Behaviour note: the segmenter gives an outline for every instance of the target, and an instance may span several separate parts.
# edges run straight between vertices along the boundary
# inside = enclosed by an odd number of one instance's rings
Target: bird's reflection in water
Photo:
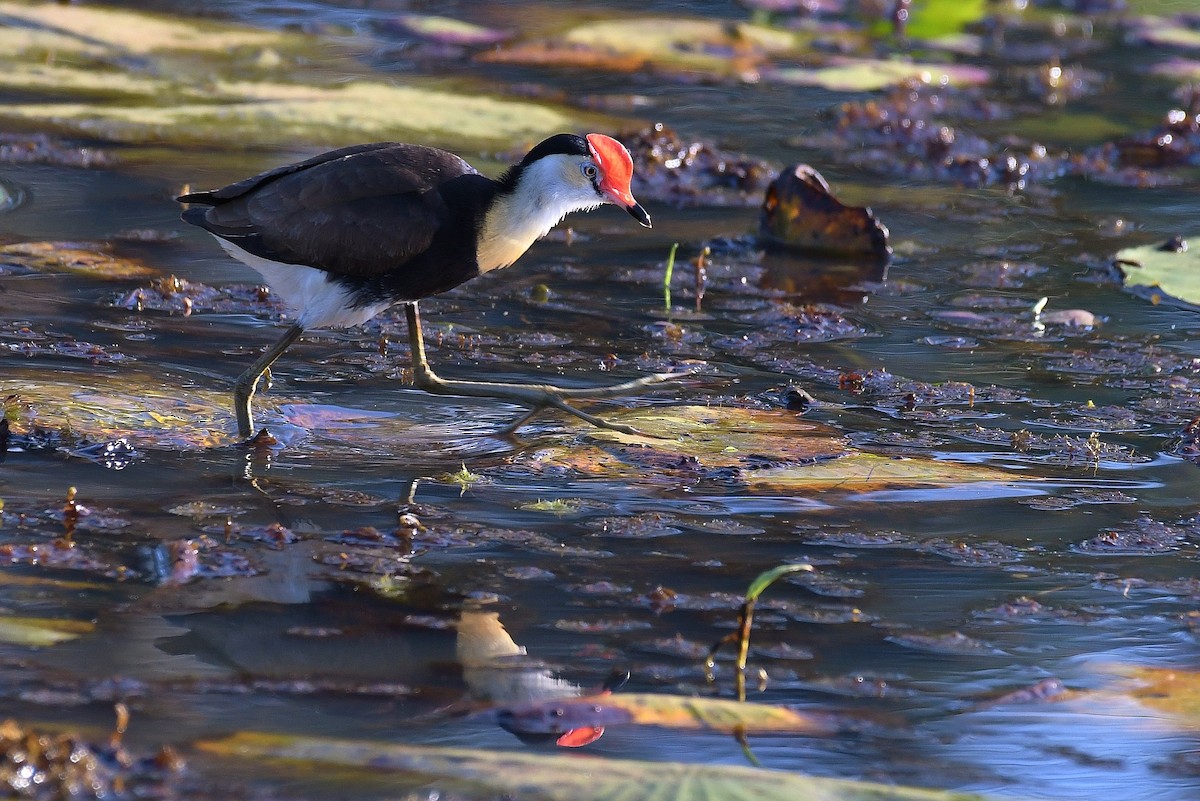
[[[497,612],[468,607],[463,609],[457,626],[456,653],[466,683],[473,700],[497,707],[496,718],[499,725],[526,743],[553,743],[566,747],[577,747],[593,743],[603,735],[603,727],[586,725],[547,731],[543,721],[545,704],[558,700],[609,692],[620,686],[628,677],[627,673],[610,677],[601,688],[587,689],[558,676],[539,661],[529,656],[525,648],[515,642],[501,623]]]

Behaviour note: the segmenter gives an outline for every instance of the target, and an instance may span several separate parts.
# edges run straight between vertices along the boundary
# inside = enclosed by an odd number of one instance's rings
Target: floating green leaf
[[[1200,250],[1185,247],[1179,248],[1148,245],[1120,250],[1114,257],[1125,274],[1126,285],[1134,289],[1136,293],[1145,297],[1156,303],[1168,296],[1189,304],[1200,305]]]
[[[911,6],[906,32],[909,37],[917,39],[933,39],[959,33],[969,25],[981,20],[988,11],[988,0],[915,0]]]
[[[491,798],[503,793],[543,801],[682,801],[707,797],[727,801],[984,801],[985,796],[824,778],[746,767],[607,759],[585,760],[512,751],[490,752],[481,750],[380,744],[369,742],[242,732],[224,739],[197,743],[198,748],[213,755],[359,768],[373,773],[388,771],[411,776],[417,782],[440,781],[469,798]]]

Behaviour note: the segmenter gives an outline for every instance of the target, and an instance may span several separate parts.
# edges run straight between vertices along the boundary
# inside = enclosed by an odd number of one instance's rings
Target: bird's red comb
[[[618,141],[603,134],[592,133],[585,136],[593,158],[602,171],[603,177],[600,186],[630,206],[636,203],[630,191],[630,184],[633,172],[632,159],[627,149]]]

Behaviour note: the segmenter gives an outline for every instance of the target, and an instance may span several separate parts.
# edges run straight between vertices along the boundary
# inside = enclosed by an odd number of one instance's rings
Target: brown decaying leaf
[[[829,255],[848,255],[867,256],[886,261],[893,251],[888,243],[889,231],[868,208],[846,206],[834,197],[827,182],[815,169],[806,164],[798,164],[785,169],[767,189],[760,219],[760,236],[768,243],[806,252]]]

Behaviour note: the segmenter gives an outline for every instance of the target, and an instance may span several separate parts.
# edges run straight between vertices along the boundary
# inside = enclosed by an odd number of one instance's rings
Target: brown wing
[[[336,150],[297,164],[285,166],[214,191],[181,196],[180,201],[212,205],[208,208],[194,207],[184,212],[183,218],[257,256],[279,262],[306,265],[341,275],[369,277],[394,269],[427,250],[440,229],[449,224],[449,211],[439,188],[448,181],[463,175],[476,175],[476,171],[460,158],[441,150],[414,145],[387,143]]]

